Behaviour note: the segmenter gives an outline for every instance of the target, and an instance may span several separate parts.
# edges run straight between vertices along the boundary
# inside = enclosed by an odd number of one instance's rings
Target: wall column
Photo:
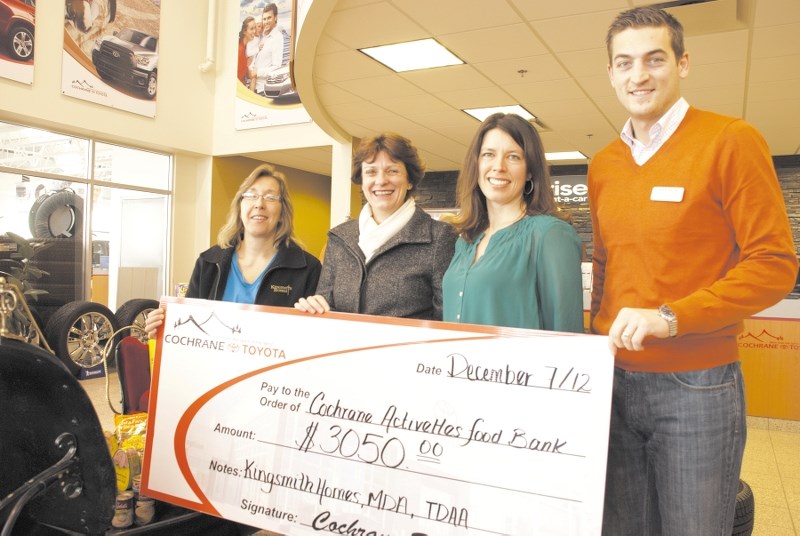
[[[330,227],[332,228],[350,218],[359,216],[350,214],[351,208],[351,180],[350,180],[352,161],[352,141],[344,143],[333,142],[332,147],[331,192],[331,204]]]

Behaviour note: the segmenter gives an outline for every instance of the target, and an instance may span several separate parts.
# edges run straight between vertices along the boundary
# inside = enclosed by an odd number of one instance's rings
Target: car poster
[[[123,110],[154,118],[156,111],[158,61],[159,51],[158,46],[160,22],[160,0],[65,0],[64,43],[62,58],[62,94]]]
[[[305,14],[311,0],[278,0],[266,3],[262,0],[242,0],[237,31],[238,52],[236,85],[235,128],[241,130],[270,126],[303,123],[312,121],[295,90],[291,75],[293,47]]]
[[[9,79],[28,84],[33,84],[34,37],[35,19],[35,0],[0,0],[0,76]]]

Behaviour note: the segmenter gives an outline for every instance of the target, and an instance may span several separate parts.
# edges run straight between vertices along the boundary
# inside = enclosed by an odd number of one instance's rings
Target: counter
[[[792,296],[744,321],[744,329],[737,339],[745,382],[747,415],[783,419],[800,420],[800,297]]]

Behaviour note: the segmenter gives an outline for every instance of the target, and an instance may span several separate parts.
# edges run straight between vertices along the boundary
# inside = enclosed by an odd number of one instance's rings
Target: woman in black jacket
[[[226,223],[219,232],[217,244],[200,254],[193,271],[186,297],[275,306],[292,307],[297,300],[314,292],[320,275],[321,265],[317,259],[299,246],[293,238],[293,209],[288,193],[285,177],[267,163],[256,168],[241,184],[231,204]],[[152,338],[164,319],[164,310],[159,308],[148,314],[145,329]]]

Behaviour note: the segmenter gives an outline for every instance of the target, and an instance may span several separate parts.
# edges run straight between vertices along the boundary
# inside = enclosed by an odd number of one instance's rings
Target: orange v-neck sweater
[[[641,167],[633,161],[630,148],[619,138],[596,155],[589,168],[588,182],[594,241],[591,317],[593,333],[607,334],[621,307],[654,308],[667,303],[677,315],[679,335],[673,339],[646,338],[644,352],[618,351],[615,365],[629,371],[672,372],[711,368],[738,360],[736,337],[742,328],[742,320],[783,299],[793,287],[797,274],[797,259],[784,202],[767,144],[761,135],[745,121],[690,108],[674,135]],[[657,187],[670,187],[683,194],[680,201],[662,201]]]

